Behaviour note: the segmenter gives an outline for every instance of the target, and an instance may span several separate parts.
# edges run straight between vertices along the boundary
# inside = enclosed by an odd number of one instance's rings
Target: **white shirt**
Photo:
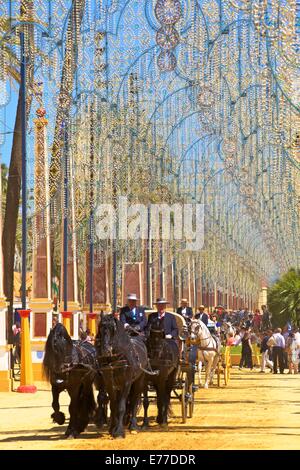
[[[284,348],[285,346],[285,340],[281,333],[276,333],[272,335],[274,336],[273,337],[275,341],[275,346]]]
[[[296,342],[300,347],[300,332],[296,332],[294,336]]]
[[[236,346],[240,344],[242,339],[242,338],[238,333],[236,336],[235,334],[234,341],[234,345]]]

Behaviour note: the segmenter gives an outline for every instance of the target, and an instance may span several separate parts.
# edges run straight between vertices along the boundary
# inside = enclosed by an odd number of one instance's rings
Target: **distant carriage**
[[[174,312],[166,311],[175,317],[179,334],[178,346],[184,359],[180,359],[179,367],[177,373],[175,384],[172,391],[171,399],[175,399],[181,403],[181,412],[182,422],[185,423],[187,418],[192,418],[193,414],[195,398],[195,393],[198,388],[194,382],[194,367],[189,361],[189,346],[187,340],[186,342],[188,327],[184,318],[184,317]],[[150,387],[150,399],[155,401],[156,397],[153,393],[154,390]],[[155,310],[149,310],[145,312],[147,317]]]

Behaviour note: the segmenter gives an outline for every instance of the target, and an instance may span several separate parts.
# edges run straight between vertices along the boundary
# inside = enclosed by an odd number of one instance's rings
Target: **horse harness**
[[[86,378],[87,374],[96,374],[94,367],[96,363],[96,357],[94,351],[90,350],[86,347],[84,342],[73,341],[72,353],[66,356],[61,373],[66,375],[66,379],[57,379],[55,383],[62,384],[64,381],[66,386],[68,384],[70,372],[79,366],[84,369],[87,369],[87,373],[81,378],[81,383]]]
[[[201,341],[204,341],[208,339],[212,338],[216,344],[216,346],[215,348],[211,347],[206,347],[199,345],[197,345],[197,347],[199,350],[206,351],[213,351],[217,353],[218,355],[222,354],[218,351],[217,346],[218,344],[216,339],[211,333],[211,335],[205,338],[198,338],[198,340],[200,343],[201,345]]]

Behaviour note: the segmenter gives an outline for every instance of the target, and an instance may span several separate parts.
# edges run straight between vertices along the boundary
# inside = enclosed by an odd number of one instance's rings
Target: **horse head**
[[[99,324],[98,331],[96,338],[95,346],[96,346],[97,355],[101,357],[108,357],[113,355],[114,346],[117,330],[117,321],[112,314],[111,314],[101,316],[101,323]]]
[[[232,325],[231,322],[223,322],[221,329],[221,330],[226,336],[234,336],[235,334],[235,329]]]
[[[190,333],[190,340],[191,344],[195,344],[199,342],[199,340],[203,339],[207,339],[211,336],[208,329],[207,329],[205,325],[201,320],[197,319],[193,319],[190,323],[189,329]]]
[[[65,327],[61,323],[57,323],[53,329],[51,329],[46,342],[45,349],[45,354],[43,362],[43,365],[46,376],[50,379],[51,375],[63,373],[66,363],[71,363],[72,361],[73,342]]]

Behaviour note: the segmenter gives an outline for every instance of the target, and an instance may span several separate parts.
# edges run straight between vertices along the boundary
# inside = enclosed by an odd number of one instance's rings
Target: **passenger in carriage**
[[[192,319],[193,315],[193,311],[191,307],[188,306],[188,301],[186,298],[182,298],[184,299],[181,299],[181,306],[177,308],[177,313],[188,319]]]
[[[144,333],[147,324],[147,320],[144,309],[143,307],[137,305],[138,298],[137,298],[136,294],[128,294],[127,299],[127,305],[121,308],[120,313],[120,321],[124,324],[124,328],[127,329],[132,328],[138,332]]]
[[[200,308],[199,306],[198,311],[195,316],[195,319],[200,319],[206,326],[208,325],[209,317],[207,313],[205,311],[205,307],[204,305],[200,305]]]

